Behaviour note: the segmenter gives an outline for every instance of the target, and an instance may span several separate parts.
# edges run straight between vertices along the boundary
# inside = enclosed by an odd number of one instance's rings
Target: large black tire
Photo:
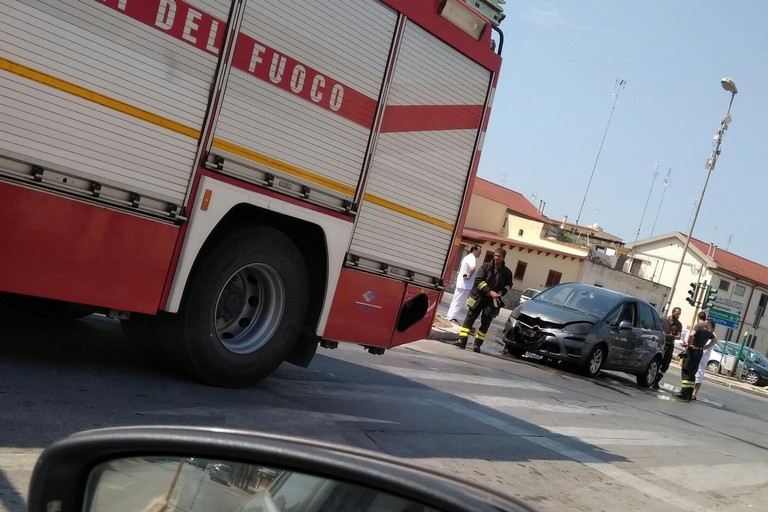
[[[649,363],[644,372],[636,376],[637,384],[643,387],[650,387],[653,383],[658,375],[658,373],[661,363],[661,357],[654,357]]]
[[[582,368],[582,372],[588,377],[593,378],[597,376],[605,363],[606,355],[606,350],[604,345],[600,344],[593,349]]]
[[[185,291],[179,314],[159,316],[161,342],[165,357],[191,377],[214,386],[239,387],[257,382],[270,374],[282,363],[296,343],[302,330],[307,312],[309,279],[305,262],[296,245],[281,231],[265,226],[252,226],[239,229],[223,237],[196,264]]]

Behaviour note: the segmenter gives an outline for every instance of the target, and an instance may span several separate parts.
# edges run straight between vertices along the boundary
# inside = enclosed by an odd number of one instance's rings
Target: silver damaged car
[[[645,300],[594,286],[578,283],[564,283],[549,288],[514,309],[507,320],[504,330],[505,352],[520,357],[529,352],[547,358],[574,363],[587,375],[594,378],[602,369],[622,371],[636,376],[638,385],[646,387],[651,385],[660,365],[664,348],[664,338],[661,320],[656,310]]]

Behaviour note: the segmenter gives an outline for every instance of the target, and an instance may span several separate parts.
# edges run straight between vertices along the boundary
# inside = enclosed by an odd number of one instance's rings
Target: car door
[[[606,316],[605,321],[609,328],[608,332],[609,354],[604,369],[622,369],[626,367],[628,358],[632,353],[634,349],[634,343],[635,331],[634,324],[637,317],[636,310],[636,304],[633,300],[622,303]],[[620,323],[627,320],[632,325],[632,329],[620,329]]]
[[[628,362],[632,369],[637,370],[643,370],[654,356],[659,352],[664,342],[661,338],[662,331],[660,319],[651,306],[642,302],[637,302],[638,317],[637,328],[633,350],[633,355]]]

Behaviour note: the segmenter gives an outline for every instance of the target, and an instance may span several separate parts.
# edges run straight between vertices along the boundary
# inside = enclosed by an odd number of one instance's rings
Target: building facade
[[[746,345],[763,354],[768,353],[768,325],[763,326],[762,322],[768,303],[768,267],[746,259],[702,241],[691,238],[687,253],[683,254],[686,236],[679,232],[675,232],[636,242],[631,249],[631,256],[625,264],[625,270],[655,282],[672,286],[681,258],[683,263],[670,307],[681,307],[681,320],[687,329],[692,325],[698,312],[703,309],[718,324],[715,333],[719,339],[735,342],[740,342],[746,338]],[[716,294],[709,293],[711,305],[703,303],[710,287]],[[689,290],[693,296],[689,304]]]

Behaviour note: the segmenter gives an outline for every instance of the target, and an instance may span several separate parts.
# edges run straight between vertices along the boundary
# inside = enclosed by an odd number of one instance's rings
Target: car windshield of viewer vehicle
[[[206,471],[196,459],[173,457],[132,457],[108,461],[95,468],[90,475],[84,512],[113,512],[117,510],[163,510],[167,512],[206,512],[214,510],[224,512],[317,512],[346,511],[437,512],[431,507],[375,489],[327,478],[267,466],[218,460],[208,461]]]

